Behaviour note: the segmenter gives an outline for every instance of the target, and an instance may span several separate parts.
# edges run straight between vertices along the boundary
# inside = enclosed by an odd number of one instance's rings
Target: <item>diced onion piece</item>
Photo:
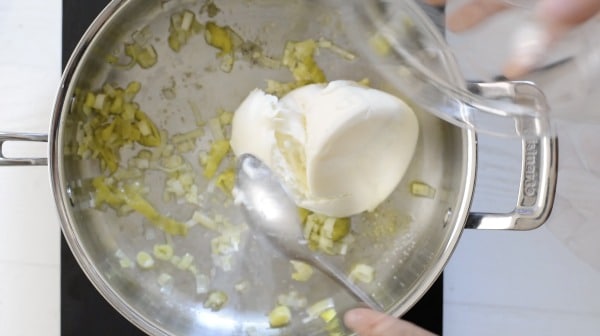
[[[221,110],[219,113],[219,120],[222,126],[223,125],[229,125],[232,123],[233,119],[234,113],[230,111]]]
[[[290,323],[291,319],[291,311],[287,306],[281,305],[273,309],[268,315],[270,327],[273,328],[280,328],[285,326]]]
[[[278,296],[278,304],[288,306],[292,308],[296,308],[297,309],[305,307],[307,305],[307,301],[306,297],[300,296],[298,292],[296,291],[292,291],[287,294],[282,294]]]
[[[221,189],[223,191],[228,194],[232,194],[233,190],[235,186],[235,180],[236,174],[234,169],[228,169],[222,173],[217,176],[215,180],[215,185]]]
[[[121,249],[119,249],[115,252],[115,256],[119,259],[119,263],[122,268],[131,268],[133,267],[133,263]]]
[[[320,236],[319,234],[318,246],[320,250],[325,252],[329,253],[332,251],[333,245],[333,240],[329,238],[325,235],[321,234]]]
[[[149,68],[156,64],[158,60],[158,55],[157,57],[156,51],[152,45],[142,46],[137,43],[132,43],[128,44],[125,44],[125,55],[129,56],[134,61],[142,68],[145,69]]]
[[[148,253],[144,251],[139,251],[136,257],[136,260],[139,266],[145,269],[151,268],[154,264],[154,260],[152,256]]]
[[[189,253],[185,253],[179,262],[178,261],[177,267],[182,270],[187,270],[191,266],[193,261],[194,261],[194,257],[190,254]]]
[[[234,59],[233,55],[229,54],[227,54],[223,56],[220,68],[223,72],[229,73],[233,69],[234,63]]]
[[[165,244],[156,244],[153,249],[153,253],[156,258],[161,260],[166,261],[170,260],[173,256],[173,248],[171,245]]]
[[[174,144],[180,144],[187,141],[191,140],[195,141],[198,138],[203,136],[204,134],[204,129],[202,128],[197,128],[193,130],[185,133],[173,135],[172,139],[171,137],[171,142]]]
[[[223,271],[227,272],[231,271],[233,267],[232,264],[232,256],[231,254],[223,255],[217,255],[213,254],[212,257],[214,266],[221,268]]]
[[[96,95],[94,103],[93,108],[97,110],[102,110],[102,108],[103,108],[106,96],[105,94],[100,94]]]
[[[332,308],[331,308],[324,311],[320,314],[319,315],[322,320],[326,323],[329,323],[336,318],[337,314],[336,310]]]
[[[182,21],[181,25],[181,29],[188,31],[190,30],[195,17],[194,13],[188,10],[185,10],[183,13]]]
[[[144,48],[141,53],[138,54],[137,58],[137,62],[140,66],[141,68],[146,69],[151,67],[157,63],[157,59],[158,57],[156,51],[153,46],[152,47],[151,45]]]
[[[219,26],[213,22],[210,21],[206,23],[206,28],[204,37],[206,42],[213,47],[219,49],[220,53],[217,55],[220,57],[233,52],[233,42],[231,36],[231,29],[225,26],[223,27]]]
[[[214,220],[213,220],[201,211],[195,211],[192,217],[192,220],[200,224],[206,228],[212,230],[212,231],[216,231],[218,230],[217,225]]]
[[[309,240],[316,224],[315,221],[310,220],[310,217],[308,218],[304,226],[303,233],[304,238],[308,240],[308,238]]]
[[[313,269],[312,266],[300,261],[291,260],[290,262],[293,267],[295,271],[291,276],[292,278],[293,279],[297,281],[304,282],[308,281],[311,277],[313,273]]]
[[[297,42],[287,42],[284,51],[284,55],[282,59],[282,64],[289,69],[293,76],[295,82],[287,83],[281,83],[270,80],[267,81],[267,93],[273,94],[280,97],[297,87],[313,83],[323,83],[327,81],[323,71],[316,62],[315,57],[318,52],[318,43],[311,39]]]
[[[326,237],[327,238],[332,239],[334,230],[334,227],[336,222],[336,218],[335,218],[330,217],[326,218],[322,226],[321,231],[321,235]]]
[[[434,199],[436,193],[436,189],[423,182],[417,181],[413,181],[410,185],[410,193],[414,196],[428,198]]]
[[[125,93],[128,94],[133,95],[133,96],[140,92],[141,88],[141,82],[137,81],[130,81],[125,89]]]
[[[349,275],[349,278],[354,281],[355,280],[362,281],[360,282],[366,283],[370,283],[373,281],[375,273],[374,269],[370,266],[365,264],[356,264],[351,271]]]
[[[148,42],[152,37],[152,33],[149,30],[147,25],[143,29],[133,32],[131,37],[132,37],[133,42],[142,46],[147,44]]]
[[[214,291],[210,293],[209,294],[207,299],[204,303],[204,307],[212,310],[213,311],[217,311],[221,310],[223,306],[227,303],[228,299],[228,297],[226,293],[222,291]]]
[[[316,318],[323,312],[327,310],[336,307],[332,298],[327,298],[322,300],[321,300],[310,306],[306,309],[306,314],[307,312],[308,316],[304,321],[305,323],[310,321]]]
[[[147,136],[151,134],[151,130],[148,124],[145,120],[143,120],[138,123],[138,128],[143,136]]]
[[[89,92],[88,92],[85,97],[84,103],[84,107],[93,108],[95,105],[95,101],[96,97],[93,93]]]
[[[120,259],[119,262],[121,267],[124,268],[132,268],[133,264],[131,260],[129,259]]]
[[[204,168],[204,176],[209,179],[213,177],[216,173],[221,163],[229,151],[230,149],[230,144],[228,140],[216,140],[212,142]]]
[[[249,284],[248,281],[242,281],[234,286],[235,290],[240,292],[244,291],[248,288]]]

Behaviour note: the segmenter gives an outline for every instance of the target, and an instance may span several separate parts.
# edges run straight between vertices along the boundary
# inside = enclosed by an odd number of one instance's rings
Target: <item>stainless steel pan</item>
[[[330,297],[338,314],[358,304],[324,275],[314,274],[307,283],[292,281],[289,261],[256,241],[246,229],[240,212],[229,196],[203,175],[204,170],[198,158],[206,155],[211,136],[210,128],[195,142],[195,148],[180,155],[189,163],[200,198],[196,204],[163,199],[169,172],[159,158],[136,179],[141,191],[163,217],[190,224],[187,236],[167,234],[139,213],[99,205],[95,178],[111,175],[98,159],[78,152],[83,143],[81,129],[90,115],[84,109],[86,93],[100,91],[107,82],[118,88],[137,80],[142,86],[134,101],[163,132],[163,142],[177,134],[197,130],[196,119],[209,120],[221,110],[233,111],[250,90],[265,86],[266,78],[286,82],[292,78],[287,69],[270,67],[237,50],[232,70],[227,71],[223,56],[205,41],[202,31],[191,37],[178,53],[168,46],[169,25],[173,15],[187,8],[205,28],[208,20],[230,28],[272,60],[280,59],[286,41],[326,38],[357,57],[353,60],[344,59],[339,52],[322,49],[316,60],[330,79],[369,79],[372,86],[405,96],[406,92],[386,80],[390,66],[369,62],[367,42],[347,34],[354,22],[339,1],[224,0],[214,3],[221,9],[209,15],[205,1],[115,0],[100,14],[79,43],[63,75],[48,138],[51,181],[64,235],[78,262],[96,288],[121,314],[150,335],[309,335],[328,334],[326,323],[319,317],[311,320],[304,308],[292,309],[292,322],[283,329],[270,328],[267,315],[276,306],[279,295],[296,291],[309,305]],[[416,154],[407,173],[395,192],[376,211],[352,217],[353,240],[346,255],[330,257],[340,268],[349,269],[356,263],[370,264],[375,270],[375,281],[362,285],[391,314],[398,316],[408,310],[438,277],[465,227],[474,228],[527,230],[541,225],[550,214],[556,180],[556,140],[542,122],[542,136],[523,140],[521,184],[514,212],[506,214],[475,214],[469,212],[477,168],[476,133],[450,125],[415,106],[421,127]],[[544,96],[527,82],[478,85],[479,94],[495,99],[506,99],[544,109]],[[114,65],[106,60],[125,62],[124,44],[136,42],[154,48],[158,61],[151,67]],[[177,257],[192,256],[191,267],[180,267],[181,259],[166,261],[155,259],[155,266],[145,269],[135,262],[140,250],[152,254],[155,244],[169,244]],[[119,164],[123,169],[141,148],[156,153],[164,148],[129,144],[121,149]],[[231,234],[223,234],[191,220],[196,211],[214,222],[230,224]],[[7,141],[46,141],[46,135],[1,133],[0,146]],[[437,74],[460,87],[464,86],[453,63],[446,63]],[[0,165],[47,164],[45,159],[5,158],[0,150]],[[435,195],[420,198],[410,192],[411,183],[421,181],[435,190]],[[210,294],[225,292],[228,300],[222,307],[206,305]],[[429,25],[414,5],[416,25]],[[212,246],[221,236],[226,241],[222,250]]]

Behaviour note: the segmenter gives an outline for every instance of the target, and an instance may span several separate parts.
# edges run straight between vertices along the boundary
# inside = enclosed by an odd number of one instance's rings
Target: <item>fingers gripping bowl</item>
[[[403,97],[384,73],[390,69],[370,61],[368,42],[348,36],[346,8],[335,2],[293,1],[283,6],[277,1],[224,1],[220,3],[187,1],[113,1],[85,35],[66,69],[51,128],[49,160],[54,191],[66,239],[88,277],[111,304],[141,329],[155,335],[320,334],[340,332],[338,313],[356,305],[354,299],[323,275],[309,271],[261,244],[246,230],[240,209],[232,202],[231,190],[234,159],[228,147],[231,113],[254,88],[286,91],[296,86],[339,79],[360,81],[367,77],[370,86]],[[373,211],[335,220],[313,216],[313,225],[346,227],[335,241],[318,238],[312,248],[330,248],[320,252],[349,273],[357,267],[367,274],[359,284],[389,312],[397,315],[407,310],[437,277],[456,243],[468,217],[475,176],[476,151],[474,132],[458,129],[414,106],[420,133],[412,160],[393,193]],[[298,72],[298,64],[311,64],[319,71]],[[460,86],[452,68],[442,73]],[[303,60],[297,63],[284,61],[286,56]],[[548,153],[541,150],[540,162]]]

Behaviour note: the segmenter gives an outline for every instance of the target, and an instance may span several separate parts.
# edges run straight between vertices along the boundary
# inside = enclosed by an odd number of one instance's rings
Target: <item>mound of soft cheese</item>
[[[298,88],[279,99],[258,89],[253,90],[235,112],[232,127],[231,147],[237,156],[247,153],[253,154],[274,171],[292,194],[298,206],[333,217],[345,217],[376,208],[394,190],[404,174],[412,158],[418,138],[418,122],[412,109],[398,98],[385,92],[366,87],[351,81],[334,81],[327,84],[313,84]]]

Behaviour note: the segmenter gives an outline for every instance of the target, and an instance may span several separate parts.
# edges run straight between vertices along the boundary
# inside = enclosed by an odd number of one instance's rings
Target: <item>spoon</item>
[[[239,157],[235,193],[236,202],[241,203],[249,227],[255,232],[263,236],[275,248],[291,259],[302,261],[318,269],[335,281],[344,288],[355,298],[375,310],[382,311],[383,307],[361,288],[351,281],[346,274],[320,255],[310,250],[305,242],[297,206],[290,198],[278,179],[268,167],[256,157],[250,154],[244,154]]]

